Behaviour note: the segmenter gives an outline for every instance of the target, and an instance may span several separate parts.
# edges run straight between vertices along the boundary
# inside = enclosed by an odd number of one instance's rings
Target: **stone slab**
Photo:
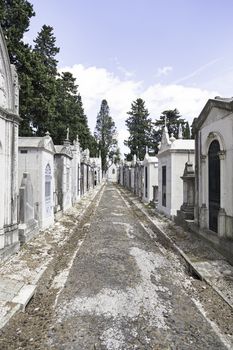
[[[36,285],[24,285],[19,292],[20,293],[16,296],[14,298],[12,301],[13,303],[20,304],[24,312],[26,306],[35,293]]]

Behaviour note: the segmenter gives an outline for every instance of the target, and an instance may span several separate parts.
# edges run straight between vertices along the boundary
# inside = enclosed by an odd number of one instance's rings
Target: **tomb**
[[[233,152],[233,137],[232,133],[233,127],[233,98],[225,98],[215,97],[217,98],[208,100],[198,118],[194,120],[193,127],[195,135],[196,181],[195,182],[196,193],[195,204],[195,222],[206,238],[211,240],[217,245],[222,247],[232,255],[233,225],[233,170],[232,166]]]
[[[119,174],[118,176],[119,170],[119,166],[113,162],[109,167],[107,171],[107,180],[110,182],[117,183],[118,181]]]
[[[194,164],[194,140],[187,140],[182,138],[181,127],[179,133],[179,137],[177,140],[172,134],[170,138],[168,132],[166,125],[165,126],[163,132],[160,148],[157,155],[158,161],[158,211],[172,218],[175,216],[183,203],[183,182],[181,178],[184,170],[185,164],[188,160]]]
[[[79,201],[81,195],[80,191],[80,187],[81,159],[81,149],[79,141],[78,136],[77,136],[76,140],[73,141],[73,145],[71,146],[72,158],[71,164],[72,170],[72,176],[71,193],[71,197],[72,205],[73,205]]]
[[[38,221],[40,229],[45,229],[54,223],[54,201],[53,197],[54,193],[54,162],[55,146],[48,132],[45,137],[19,137],[19,177],[20,185],[25,172],[31,175],[30,176],[34,195],[34,205],[35,219]]]
[[[18,128],[20,120],[18,107],[19,105],[19,89],[17,73],[14,66],[10,64],[8,53],[3,33],[0,27],[0,169],[0,181],[2,189],[0,192],[0,259],[4,259],[19,249],[18,226],[17,212],[18,210],[18,148]]]
[[[91,166],[90,157],[90,153],[89,149],[87,149],[83,151],[81,155],[81,170],[80,187],[81,195],[84,195],[91,187],[92,183]]]
[[[143,196],[143,200],[148,203],[153,202],[156,204],[158,199],[158,158],[154,156],[150,156],[148,153],[148,148],[146,148],[146,153],[144,159],[143,166],[144,164],[144,185]]]
[[[72,206],[72,161],[73,157],[70,142],[67,134],[67,137],[63,145],[55,145],[54,164],[55,186],[55,205],[54,210],[56,214],[59,210],[64,211]]]
[[[19,191],[19,239],[22,244],[29,240],[38,233],[38,223],[35,217],[35,208],[34,195],[34,191],[31,180],[30,174],[24,171]]]
[[[99,157],[92,157],[90,158],[91,166],[93,177],[93,185],[94,187],[99,184],[101,183],[102,179],[102,162],[100,154]]]

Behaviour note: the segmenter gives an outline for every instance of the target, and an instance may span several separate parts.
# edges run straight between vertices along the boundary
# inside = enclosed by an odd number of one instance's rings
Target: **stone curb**
[[[16,315],[17,312],[22,311],[24,312],[27,305],[36,292],[37,286],[41,278],[46,271],[48,267],[48,265],[43,272],[42,274],[39,274],[38,279],[33,285],[28,284],[24,284],[17,294],[12,300],[7,302],[8,306],[10,304],[11,309],[1,318],[0,323],[0,329],[1,329],[9,322],[12,317]],[[79,220],[81,220],[97,195],[102,191],[105,185],[105,181],[102,181],[102,182],[97,188],[93,189],[94,192],[92,196],[91,193],[92,195],[92,189],[91,192],[87,192],[82,198],[81,196],[81,200],[87,198],[88,194],[90,196],[88,204],[80,211]],[[49,262],[50,265],[53,261],[53,257]],[[66,213],[65,211],[64,214],[60,217],[62,218]]]
[[[129,201],[133,203],[133,205],[134,205],[146,216],[153,225],[159,232],[172,246],[177,253],[184,259],[188,266],[190,272],[195,274],[203,281],[216,291],[216,292],[233,310],[233,305],[224,295],[212,282],[211,280],[207,278],[194,266],[192,262],[189,258],[165,232],[158,226],[156,224],[151,217],[147,211],[139,205],[132,200]]]

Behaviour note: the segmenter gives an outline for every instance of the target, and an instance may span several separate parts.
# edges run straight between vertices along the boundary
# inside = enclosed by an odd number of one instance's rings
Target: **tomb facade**
[[[54,223],[54,160],[55,148],[52,140],[48,133],[43,137],[19,137],[19,179],[20,185],[25,172],[30,174],[30,176],[33,188],[34,198],[34,205],[35,219],[38,221],[40,229],[45,229]]]
[[[233,169],[232,165],[233,153],[233,98],[225,98],[215,97],[217,98],[208,100],[198,118],[194,120],[193,127],[195,135],[196,180],[195,183],[196,192],[195,203],[195,222],[200,229],[205,233],[206,238],[211,239],[213,242],[222,247],[232,255],[233,225]]]
[[[163,213],[169,217],[173,218],[177,213],[183,203],[183,182],[181,178],[183,174],[185,164],[189,159],[194,165],[194,140],[186,140],[182,139],[182,133],[179,133],[179,137],[177,140],[172,134],[170,138],[168,132],[166,125],[163,132],[161,143],[159,151],[157,155],[158,161],[158,211]]]
[[[0,170],[0,182],[3,190],[0,193],[0,259],[4,259],[19,249],[18,224],[17,211],[18,213],[18,129],[20,120],[18,106],[19,108],[19,90],[18,79],[15,67],[10,64],[7,48],[2,30],[0,29]]]

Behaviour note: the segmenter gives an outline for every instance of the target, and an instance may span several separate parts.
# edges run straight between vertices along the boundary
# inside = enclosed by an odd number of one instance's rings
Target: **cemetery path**
[[[82,350],[99,349],[117,350],[138,349],[224,349],[225,338],[221,336],[219,330],[206,318],[200,302],[194,296],[190,297],[190,292],[192,288],[191,279],[186,273],[184,268],[175,254],[168,248],[155,241],[156,236],[135,214],[121,194],[114,186],[108,185],[105,190],[95,213],[92,217],[86,238],[72,266],[66,285],[57,302],[53,329],[48,343],[49,347],[59,349],[78,349]]]
[[[19,314],[6,330],[13,338],[6,337],[6,349],[59,349],[90,350],[120,350],[211,349],[231,349],[233,345],[231,335],[231,325],[227,326],[218,319],[225,319],[226,323],[230,320],[229,310],[225,308],[224,304],[209,286],[189,275],[183,261],[174,252],[171,246],[160,237],[158,232],[152,230],[145,216],[130,205],[123,191],[116,186],[107,183],[82,225],[82,235],[78,230],[67,250],[63,247],[63,254],[57,256],[57,274],[52,273],[55,267],[48,269],[47,275],[43,279],[39,295],[35,297],[25,314]],[[66,264],[61,260],[67,258]],[[208,305],[211,300],[211,310]],[[19,333],[22,340],[18,340]]]

